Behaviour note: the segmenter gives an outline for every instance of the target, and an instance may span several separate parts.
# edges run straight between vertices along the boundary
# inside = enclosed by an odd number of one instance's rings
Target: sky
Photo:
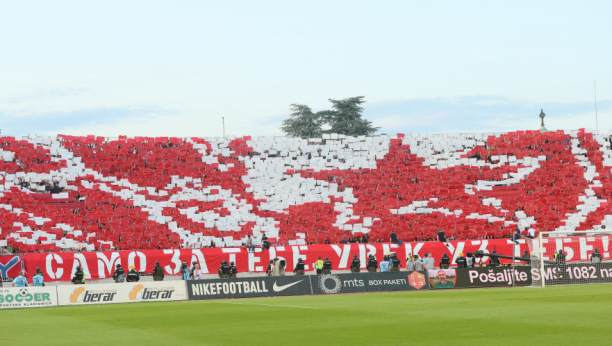
[[[380,133],[469,133],[540,129],[540,108],[546,113],[545,123],[548,130],[588,128],[606,132],[612,128],[612,1],[447,1],[425,2],[399,1],[132,1],[0,1],[0,127],[2,135],[57,134],[116,136],[121,135],[222,137],[224,117],[226,135],[282,136],[279,126],[293,103],[309,105],[316,111],[330,108],[329,100],[365,95],[364,117],[381,127]],[[594,79],[597,84],[597,125],[595,113]]]

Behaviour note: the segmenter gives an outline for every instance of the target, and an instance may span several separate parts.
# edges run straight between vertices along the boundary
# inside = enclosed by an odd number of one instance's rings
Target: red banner
[[[8,255],[6,256],[0,256],[0,277],[8,277],[10,278],[18,276],[21,269],[22,260],[20,256]]]
[[[386,243],[315,245],[296,245],[274,246],[262,253],[259,247],[255,253],[249,253],[243,248],[213,248],[199,249],[85,252],[79,253],[42,253],[26,254],[25,265],[30,278],[38,266],[44,273],[45,281],[70,281],[77,266],[82,266],[87,274],[87,279],[102,279],[111,277],[116,264],[120,263],[126,271],[133,264],[137,271],[151,273],[157,260],[164,269],[166,275],[179,275],[180,264],[185,261],[191,266],[192,261],[198,262],[204,273],[216,273],[222,260],[234,261],[239,272],[264,272],[271,259],[277,257],[287,261],[287,271],[291,271],[298,259],[302,258],[306,264],[306,270],[314,270],[313,265],[320,255],[323,260],[326,256],[332,261],[334,270],[348,270],[355,254],[365,269],[368,254],[373,254],[380,263],[386,253],[395,252],[402,261],[410,254],[415,254],[422,258],[423,254],[431,252],[437,267],[442,253],[447,253],[453,263],[460,253],[474,252],[478,250],[489,252],[495,250],[502,255],[512,256],[513,243],[507,239],[489,239],[491,240],[452,241],[447,243],[437,242],[419,242],[405,243],[401,245]],[[611,257],[607,251],[609,244],[608,236],[590,237],[552,238],[544,243],[545,257],[550,259],[558,249],[563,248],[568,262],[588,260],[595,247],[599,248],[605,260]],[[522,238],[516,248],[515,256],[520,257],[528,246]],[[502,263],[510,263],[512,260],[502,260]],[[489,261],[486,256],[483,261]]]

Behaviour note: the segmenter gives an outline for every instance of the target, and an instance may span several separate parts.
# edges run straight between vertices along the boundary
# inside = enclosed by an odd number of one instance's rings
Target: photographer
[[[283,260],[281,260],[277,258],[275,264],[273,276],[285,276],[285,272],[286,262],[283,258]]]
[[[190,278],[190,271],[186,261],[183,261],[180,268],[181,280],[189,280]]]

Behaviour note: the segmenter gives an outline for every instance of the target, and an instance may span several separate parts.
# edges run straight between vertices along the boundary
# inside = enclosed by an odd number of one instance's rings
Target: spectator
[[[253,240],[251,236],[252,235],[248,235],[248,237],[246,241],[246,245],[248,253],[249,252],[255,252],[255,247],[253,243]]]
[[[138,282],[139,280],[139,275],[135,269],[135,267],[136,266],[132,265],[130,266],[130,270],[127,275],[126,280],[128,282]]]
[[[200,280],[202,276],[202,270],[200,268],[199,264],[196,263],[194,267],[193,274],[193,279],[196,280]]]
[[[418,256],[419,255],[414,255],[414,262],[416,271],[424,271],[424,267],[423,262],[422,263]]]
[[[438,231],[437,236],[438,241],[442,242],[446,242],[447,241],[445,233],[443,230],[439,229],[439,233]]]
[[[363,234],[363,236],[361,238],[361,243],[365,243],[364,244],[369,242],[370,238],[368,234]]]
[[[396,243],[400,245],[400,247],[403,243],[403,241],[399,240],[395,231],[391,231],[390,238],[390,242],[392,243]]]
[[[518,239],[520,239],[521,238],[521,234],[520,230],[517,225],[514,235],[512,239],[515,244],[518,244]]]
[[[531,226],[528,230],[528,237],[531,237],[529,238],[534,239],[536,235],[536,230],[532,227]]]
[[[435,265],[435,261],[432,252],[429,252],[427,257],[425,258],[424,259],[424,263],[427,270],[433,270]]]
[[[261,243],[262,250],[262,254],[267,249],[269,250],[270,245],[269,242],[268,237],[264,234],[263,233],[262,240],[262,245]]]

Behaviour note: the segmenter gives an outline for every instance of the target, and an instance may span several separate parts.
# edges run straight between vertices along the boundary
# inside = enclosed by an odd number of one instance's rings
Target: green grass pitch
[[[508,288],[312,296],[205,301],[121,304],[4,310],[0,312],[0,344],[15,345],[197,345],[469,345],[612,345],[612,284],[600,284],[538,288]]]

